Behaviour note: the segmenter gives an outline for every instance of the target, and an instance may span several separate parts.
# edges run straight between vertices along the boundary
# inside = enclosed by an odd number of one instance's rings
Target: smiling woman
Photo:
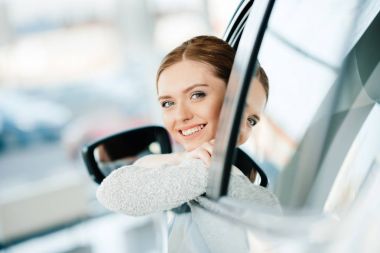
[[[98,200],[106,207],[115,211],[119,211],[132,215],[144,215],[152,212],[172,209],[203,194],[206,188],[208,172],[214,147],[214,140],[218,126],[219,116],[235,54],[234,50],[224,41],[214,36],[198,36],[183,43],[168,54],[163,60],[157,72],[157,91],[165,127],[174,140],[183,146],[184,152],[164,154],[147,155],[139,159],[131,166],[125,166],[111,173],[101,184],[97,193]],[[242,122],[238,145],[244,143],[248,138],[250,131],[259,121],[265,107],[268,95],[268,79],[261,66],[253,80],[254,84],[251,90]],[[229,190],[231,195],[235,193],[237,198],[254,198],[257,187],[261,193],[262,189],[249,181],[237,168],[235,174],[239,183],[235,184],[233,179]],[[264,190],[264,197],[258,198],[265,204],[270,203],[277,206],[278,202],[271,192]],[[243,185],[248,186],[246,192],[242,191]],[[146,198],[150,200],[147,206]],[[136,186],[137,181],[142,183]],[[119,191],[114,187],[120,187]],[[242,193],[239,197],[237,192]]]
[[[210,36],[199,36],[185,42],[167,55],[162,62],[157,75],[157,89],[158,97],[162,110],[163,122],[170,135],[184,148],[184,152],[144,156],[131,165],[116,170],[103,180],[97,192],[97,198],[108,209],[131,215],[143,215],[174,208],[186,203],[192,208],[197,205],[206,189],[208,174],[208,170],[213,152],[214,140],[218,125],[220,112],[235,54],[233,49],[223,40]],[[268,95],[268,81],[264,70],[260,67],[254,79],[254,86],[249,95],[250,99],[247,103],[238,145],[248,140],[249,130],[257,124],[265,107]],[[275,196],[265,188],[255,185],[237,168],[233,167],[228,195],[238,199],[253,201],[258,204],[279,210],[279,204]],[[182,247],[187,247],[182,242],[187,240],[183,230],[187,225],[181,223],[174,223],[169,242],[170,252],[184,252]],[[207,224],[200,221],[204,218],[192,214],[187,218],[194,219],[195,223],[199,222],[200,229],[205,226],[213,230],[215,237],[210,239],[207,235],[201,233],[200,238],[204,238],[208,248],[214,248],[226,239],[224,234],[220,234],[216,224]],[[210,252],[229,252],[227,247],[222,251],[218,250]],[[206,227],[203,231],[209,231]],[[208,252],[204,250],[197,252]]]

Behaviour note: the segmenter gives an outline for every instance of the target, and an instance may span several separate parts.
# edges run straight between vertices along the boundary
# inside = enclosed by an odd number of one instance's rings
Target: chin
[[[187,152],[188,150],[188,152],[193,150],[200,146],[203,142],[201,143],[195,142],[197,143],[193,142],[191,143],[187,143],[182,145]]]
[[[188,152],[192,151],[198,147],[200,145],[194,145],[188,144],[190,145],[183,145],[184,149]]]
[[[199,147],[200,146],[204,143],[210,141],[208,140],[198,140],[200,141],[190,143],[183,145],[184,149],[187,151],[191,151]]]

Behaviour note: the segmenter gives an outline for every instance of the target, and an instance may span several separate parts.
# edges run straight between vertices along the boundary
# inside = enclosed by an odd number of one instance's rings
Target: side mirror
[[[123,166],[132,164],[136,160],[145,155],[152,154],[163,154],[172,152],[171,144],[168,132],[163,127],[157,126],[148,126],[125,131],[108,136],[98,140],[82,148],[82,156],[88,171],[90,175],[96,183],[100,184],[106,176],[107,176],[114,170]],[[268,186],[268,179],[264,171],[241,149],[237,148],[234,161],[234,165],[240,169],[251,181],[264,187]]]
[[[157,153],[158,154],[171,153],[172,151],[169,135],[163,127],[155,126],[148,126],[125,131],[105,137],[83,147],[82,150],[82,156],[88,171],[91,176],[96,183],[100,184],[104,178],[110,174],[114,170],[122,166],[131,164],[136,160],[144,155]]]

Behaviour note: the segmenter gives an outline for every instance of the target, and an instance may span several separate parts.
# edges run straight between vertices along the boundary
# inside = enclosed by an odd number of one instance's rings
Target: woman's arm
[[[212,143],[205,143],[195,149],[188,152],[156,155],[148,155],[141,158],[132,165],[123,167],[114,171],[104,179],[97,191],[97,197],[100,203],[110,210],[131,215],[143,215],[158,211],[167,210],[177,207],[186,202],[204,193],[207,185],[207,167],[209,166],[212,150]]]
[[[186,159],[176,164],[167,164],[166,155],[162,157],[158,156],[145,161],[145,164],[156,162],[156,166],[147,167],[143,167],[138,164],[126,166],[114,171],[104,179],[97,191],[97,198],[101,204],[110,210],[136,216],[148,214],[159,211],[171,209],[197,197],[204,193],[207,185],[207,177],[208,173],[205,164],[199,159]]]

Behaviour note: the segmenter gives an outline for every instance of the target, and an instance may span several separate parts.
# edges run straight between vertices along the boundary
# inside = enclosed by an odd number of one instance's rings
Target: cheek
[[[218,124],[220,114],[223,101],[224,100],[217,100],[210,104],[211,105],[204,107],[209,109],[206,109],[209,115],[208,116],[210,120],[210,121],[214,121],[212,123]]]
[[[211,111],[209,111],[209,115],[208,116],[210,121],[213,121],[211,122],[217,124],[219,120],[220,112],[221,111],[216,109]]]
[[[248,132],[246,128],[242,128],[244,129],[240,129],[238,141],[237,140],[238,144],[239,145],[240,145],[244,143],[248,138]]]
[[[165,128],[170,132],[172,131],[172,128],[173,122],[172,118],[169,113],[165,112],[163,112],[162,115],[162,120]]]
[[[250,134],[251,128],[248,126],[246,121],[247,115],[244,114],[243,116],[243,120],[242,120],[240,125],[238,141],[238,145],[240,145],[247,141],[248,138]]]

